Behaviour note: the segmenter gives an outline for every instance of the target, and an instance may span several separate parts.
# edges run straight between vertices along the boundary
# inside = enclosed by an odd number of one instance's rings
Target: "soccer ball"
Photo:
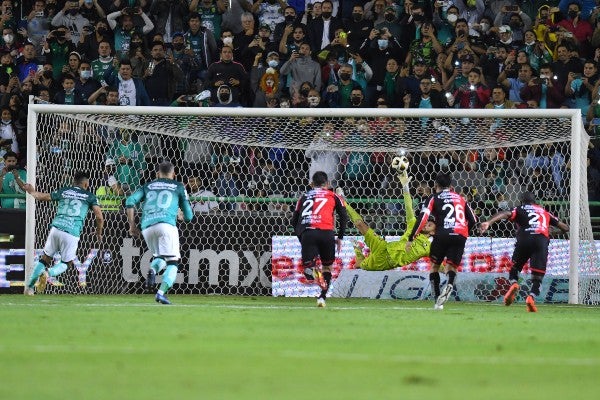
[[[397,156],[392,159],[391,167],[396,170],[399,171],[404,171],[409,168],[409,163],[408,159],[404,156]]]

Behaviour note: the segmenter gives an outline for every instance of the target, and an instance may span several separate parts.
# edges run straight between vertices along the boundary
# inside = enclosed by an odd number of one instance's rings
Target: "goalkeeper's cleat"
[[[54,277],[49,276],[47,282],[52,286],[57,287],[61,287],[65,286],[64,283],[63,283]]]
[[[443,310],[444,308],[443,304],[438,305],[437,303],[435,304],[434,305],[434,310]]]
[[[440,296],[437,298],[436,303],[437,306],[443,306],[443,304],[447,301],[451,294],[453,289],[453,285],[451,284],[446,284],[442,290]]]
[[[48,282],[48,277],[49,277],[48,273],[45,269],[40,276],[39,275],[38,280],[35,286],[36,286],[36,292],[40,293],[44,293],[45,290]]]
[[[167,297],[163,294],[156,293],[155,300],[156,302],[167,305],[171,304],[171,303]]]
[[[24,291],[24,295],[29,296],[34,296],[35,294],[34,288],[33,288],[26,286],[25,285]]]
[[[144,286],[145,288],[150,290],[154,288],[156,280],[156,274],[153,268],[149,268]]]
[[[324,298],[320,297],[318,298],[317,299],[317,307],[320,308],[325,308],[326,306],[326,300]]]
[[[512,284],[507,292],[504,297],[504,302],[505,306],[509,306],[515,301],[516,297],[517,294],[520,288],[519,284],[515,282],[515,283]]]
[[[537,308],[535,302],[535,300],[533,296],[529,295],[526,299],[526,303],[527,311],[530,312],[537,312]]]

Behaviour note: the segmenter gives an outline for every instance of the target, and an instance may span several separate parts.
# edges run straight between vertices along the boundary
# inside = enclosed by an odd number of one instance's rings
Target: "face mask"
[[[424,21],[424,16],[419,14],[415,14],[414,16],[413,14],[413,21],[416,23],[420,23]]]
[[[285,16],[285,20],[286,24],[291,24],[295,21],[295,17],[291,15],[287,15],[289,16]]]
[[[569,10],[568,13],[569,18],[573,19],[577,17],[578,16],[578,12],[573,10]]]
[[[340,73],[339,76],[340,79],[346,81],[344,80],[349,80],[351,78],[351,74],[347,73]]]
[[[95,30],[99,33],[97,34],[103,35],[107,33],[109,31],[106,28],[102,27],[99,28],[96,29],[98,30]]]
[[[512,43],[512,37],[507,40],[500,40],[500,42],[504,44],[508,44]]]
[[[14,39],[14,35],[10,34],[7,34],[2,36],[5,43],[12,43]]]
[[[43,78],[49,79],[53,77],[53,72],[51,71],[44,71],[42,75],[45,77]]]
[[[290,107],[289,102],[285,101],[281,101],[283,102],[280,102],[280,108],[288,108]]]
[[[327,12],[322,12],[322,17],[325,19],[327,19],[331,17],[332,13],[333,12],[329,12],[329,11]]]
[[[83,70],[81,71],[80,72],[80,77],[83,79],[87,79],[91,78],[92,74],[92,71],[90,70]]]
[[[352,17],[355,22],[357,22],[361,20],[362,20],[363,14],[359,13],[352,13]]]
[[[351,99],[352,104],[354,105],[358,105],[360,104],[362,100],[360,96],[352,96]]]
[[[7,125],[11,124],[11,119],[6,120],[2,119],[2,124]]]
[[[183,50],[184,46],[184,44],[182,43],[174,43],[173,46],[174,50],[179,51]]]
[[[73,88],[69,89],[65,89],[65,93],[68,95],[69,95],[73,94],[74,90]]]
[[[378,47],[382,49],[384,49],[388,47],[388,43],[389,43],[387,39],[378,39]]]
[[[220,93],[218,96],[220,102],[225,103],[229,101],[230,94],[228,93]]]
[[[458,15],[454,14],[448,14],[447,17],[447,21],[452,24],[456,22],[458,18]]]
[[[312,97],[308,97],[307,101],[311,107],[317,107],[320,101],[319,97],[315,96],[310,96]]]
[[[385,16],[385,20],[389,22],[393,22],[395,19],[395,15],[393,14],[386,14]]]
[[[440,158],[442,159],[438,159],[438,163],[441,169],[442,168],[448,168],[449,166],[449,160],[444,158]]]
[[[535,44],[535,41],[529,41],[531,42],[526,42],[524,43],[528,46],[532,46],[531,45]]]
[[[513,31],[521,28],[521,23],[516,21],[514,22],[510,22],[509,25],[512,29]]]
[[[269,60],[267,63],[269,67],[274,68],[278,66],[279,62],[276,60]]]
[[[78,10],[76,9],[71,9],[70,11],[69,9],[69,14],[72,15],[72,16],[77,14],[78,12]]]
[[[230,46],[232,44],[233,40],[233,38],[231,37],[227,37],[223,38],[223,42],[225,46],[226,45]]]
[[[482,32],[486,32],[490,29],[490,25],[487,23],[481,23],[480,25]]]

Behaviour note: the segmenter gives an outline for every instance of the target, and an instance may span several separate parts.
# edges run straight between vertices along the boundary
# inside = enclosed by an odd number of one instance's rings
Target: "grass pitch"
[[[447,302],[444,312],[433,311],[431,302],[342,299],[330,299],[326,309],[316,309],[314,299],[301,299],[211,296],[171,296],[174,306],[158,306],[150,296],[37,296],[2,295],[0,299],[0,399],[345,399],[574,399],[597,398],[600,388],[600,308],[562,305],[540,305],[538,314],[526,313],[522,302],[508,307],[490,304]]]

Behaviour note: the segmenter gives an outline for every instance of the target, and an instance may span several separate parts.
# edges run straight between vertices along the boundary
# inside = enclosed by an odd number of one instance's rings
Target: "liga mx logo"
[[[111,251],[107,250],[105,250],[102,255],[102,262],[103,264],[107,264],[111,263],[113,258],[112,255]]]

